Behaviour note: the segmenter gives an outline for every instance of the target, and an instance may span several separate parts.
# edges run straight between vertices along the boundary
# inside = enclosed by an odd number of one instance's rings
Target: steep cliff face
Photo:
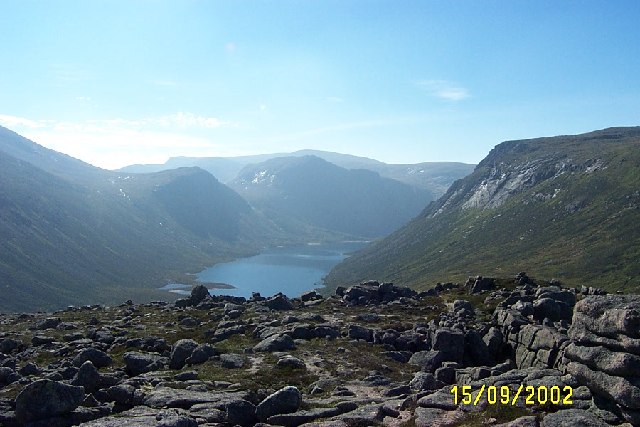
[[[330,286],[356,282],[373,274],[386,280],[402,281],[418,287],[449,277],[461,279],[474,274],[509,275],[521,270],[535,270],[549,278],[557,278],[576,284],[586,281],[598,281],[596,285],[613,289],[630,289],[640,287],[640,263],[639,258],[640,228],[636,225],[640,219],[640,128],[613,128],[581,135],[505,142],[495,147],[470,175],[454,183],[443,197],[430,205],[413,221],[376,245],[352,257],[337,267],[328,278]]]

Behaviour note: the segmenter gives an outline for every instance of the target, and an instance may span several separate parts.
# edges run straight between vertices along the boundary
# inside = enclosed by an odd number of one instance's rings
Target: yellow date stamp
[[[481,399],[486,396],[486,402],[490,405],[510,405],[514,406],[518,403],[518,399],[523,399],[526,405],[544,405],[548,404],[561,405],[573,405],[573,399],[572,401],[573,390],[571,386],[540,386],[526,385],[521,384],[517,389],[512,388],[506,385],[502,386],[490,386],[482,385],[480,389],[473,390],[470,385],[453,385],[450,392],[453,396],[454,404],[477,405],[485,402]]]

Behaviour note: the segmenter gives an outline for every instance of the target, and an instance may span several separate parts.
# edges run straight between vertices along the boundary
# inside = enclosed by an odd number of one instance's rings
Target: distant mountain
[[[173,157],[163,164],[133,165],[120,169],[121,172],[143,173],[156,172],[181,167],[196,166],[208,171],[222,182],[227,183],[235,179],[242,169],[246,166],[263,162],[272,158],[313,155],[346,169],[366,169],[376,172],[382,176],[406,183],[428,191],[438,197],[444,193],[452,182],[473,172],[474,165],[454,162],[429,162],[414,164],[388,164],[372,159],[345,154],[316,150],[301,150],[291,153],[282,153],[233,157]]]
[[[147,299],[160,295],[153,290],[170,280],[184,279],[186,274],[231,257],[249,254],[263,245],[286,240],[287,236],[268,220],[255,211],[236,193],[199,168],[184,168],[145,175],[123,174],[99,169],[60,153],[46,149],[4,128],[0,128],[0,271],[0,284],[4,296],[0,300],[0,311],[60,308],[69,304],[85,304],[91,302],[120,302],[127,298]]]
[[[261,163],[245,167],[229,185],[259,210],[283,227],[293,222],[302,222],[312,226],[357,236],[378,237],[389,233],[404,224],[420,212],[433,197],[428,191],[387,178],[369,170],[361,169],[348,170],[315,156],[273,158]]]
[[[510,276],[520,271],[532,271],[547,279],[556,278],[573,285],[583,284],[613,290],[640,290],[640,127],[628,128],[613,128],[580,135],[505,142],[495,147],[470,175],[454,183],[444,195],[403,228],[338,265],[329,275],[327,281],[332,286],[354,283],[367,278],[390,280],[420,288],[433,285],[437,281],[462,280],[471,275]]]

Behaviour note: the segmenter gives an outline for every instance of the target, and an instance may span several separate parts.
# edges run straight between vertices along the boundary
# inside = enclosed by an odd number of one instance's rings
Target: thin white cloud
[[[47,126],[49,121],[37,120],[33,120],[26,118],[16,116],[0,114],[0,125],[4,126],[11,129],[18,128],[26,128],[33,129],[45,127]]]
[[[443,80],[421,80],[416,82],[416,85],[431,95],[448,101],[457,102],[468,98],[471,96],[468,90],[454,82]]]
[[[50,128],[54,130],[77,131],[98,131],[107,128],[120,128],[137,129],[162,127],[169,128],[173,127],[186,128],[200,128],[209,129],[237,125],[232,122],[213,117],[202,116],[187,112],[178,112],[173,114],[161,116],[138,119],[124,119],[120,118],[110,119],[95,119],[78,122],[71,122],[52,120],[36,120],[17,116],[0,114],[0,125],[10,128]]]
[[[134,163],[163,162],[169,157],[187,154],[197,156],[217,156],[226,154],[226,149],[211,142],[208,130],[228,126],[235,124],[213,117],[208,117],[186,112],[179,112],[174,114],[133,120],[120,118],[112,119],[97,119],[74,122],[51,120],[36,120],[10,115],[0,115],[0,125],[7,127],[47,147],[64,153],[103,168],[112,169]]]

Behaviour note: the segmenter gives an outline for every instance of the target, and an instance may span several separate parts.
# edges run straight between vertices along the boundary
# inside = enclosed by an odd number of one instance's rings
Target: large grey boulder
[[[293,340],[289,335],[285,334],[276,334],[271,336],[270,336],[259,343],[252,349],[257,352],[266,352],[283,351],[290,350],[295,348],[295,344]]]
[[[579,344],[590,346],[604,346],[617,351],[622,351],[640,355],[640,295],[610,295],[602,296],[589,296],[578,302],[575,307],[572,325],[568,332],[569,336]]]
[[[192,354],[194,350],[198,347],[198,343],[196,341],[189,339],[181,339],[176,342],[173,346],[170,356],[169,369],[180,369],[185,366],[187,360]]]
[[[489,352],[495,359],[499,359],[501,355],[504,341],[504,337],[502,333],[499,328],[495,327],[491,327],[483,337],[483,340],[486,345]]]
[[[562,289],[558,286],[551,286],[547,287],[543,287],[536,290],[536,298],[550,298],[557,301],[562,302],[568,306],[573,307],[576,303],[576,294],[570,290],[566,289]]]
[[[563,302],[550,298],[544,297],[535,300],[533,303],[533,318],[537,321],[542,322],[545,318],[554,321],[558,321],[562,320],[569,321],[572,319],[573,311],[573,307]]]
[[[545,415],[543,419],[541,427],[607,427],[609,424],[599,418],[592,412],[586,410],[574,409],[568,409]]]
[[[444,357],[443,352],[439,351],[432,350],[430,351],[422,351],[414,353],[410,358],[408,363],[416,366],[420,367],[422,371],[434,373],[433,372],[440,367],[445,360]]]
[[[495,360],[488,347],[478,332],[474,330],[468,330],[465,335],[465,350],[464,359],[468,362],[467,365],[474,366],[494,366]]]
[[[256,408],[256,417],[262,421],[266,421],[270,417],[274,415],[290,413],[297,411],[300,407],[302,402],[302,397],[300,391],[295,387],[291,386],[287,386],[270,395],[261,402]]]
[[[278,294],[270,298],[265,301],[265,304],[269,309],[278,311],[291,310],[295,308],[289,298],[282,294]]]
[[[98,389],[100,381],[100,375],[98,371],[91,361],[88,360],[82,364],[72,381],[71,384],[77,386],[82,386],[87,393],[91,393]]]
[[[87,361],[91,361],[91,362],[96,368],[100,368],[109,366],[112,362],[112,358],[108,354],[101,350],[91,347],[82,350],[73,360],[74,366],[79,367]]]
[[[570,360],[584,364],[591,369],[601,371],[611,375],[640,377],[640,356],[624,352],[613,351],[601,346],[592,347],[582,346],[571,343],[566,347],[564,356]]]
[[[218,354],[220,352],[209,344],[200,344],[194,349],[189,357],[185,361],[189,364],[194,365],[203,363],[207,361],[212,357]]]
[[[18,395],[15,400],[16,406],[15,412],[17,418],[21,423],[25,424],[33,421],[45,419],[69,413],[78,407],[84,399],[85,395],[84,388],[65,384],[60,382],[49,380],[39,380],[26,386]]]
[[[362,340],[370,342],[373,341],[373,330],[359,325],[352,324],[348,326],[347,334],[349,338],[358,340]]]
[[[435,378],[434,374],[427,372],[421,372],[416,373],[411,381],[410,380],[409,386],[414,390],[418,391],[435,390],[441,388],[442,384]]]
[[[197,305],[210,295],[207,287],[201,284],[194,286],[191,292],[189,299],[190,305],[195,306]]]
[[[20,380],[21,376],[11,368],[2,366],[4,367],[0,367],[0,387],[7,385]]]
[[[457,330],[442,328],[444,329],[438,329],[435,333],[433,339],[432,350],[441,351],[444,361],[449,361],[462,362],[465,348],[465,337],[463,333]]]
[[[128,352],[123,355],[123,359],[125,363],[125,372],[131,376],[136,376],[144,373],[162,369],[164,368],[168,359],[155,354],[142,353],[136,352]]]
[[[574,362],[567,363],[567,372],[575,376],[581,384],[585,384],[595,393],[606,397],[617,404],[628,408],[636,410],[640,409],[640,382],[637,377],[628,379],[621,377],[609,375],[600,371],[595,371],[590,369],[584,365]]]

